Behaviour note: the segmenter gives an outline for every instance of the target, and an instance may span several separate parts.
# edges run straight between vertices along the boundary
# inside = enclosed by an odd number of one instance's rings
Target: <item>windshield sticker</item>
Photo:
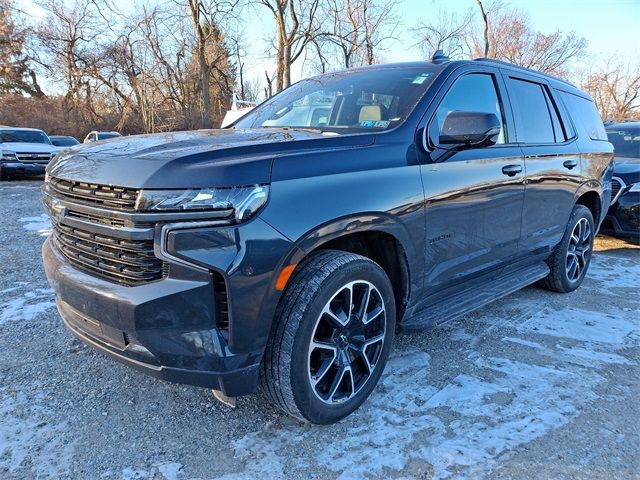
[[[384,120],[377,121],[371,120],[365,120],[360,122],[360,126],[368,128],[387,128],[390,123],[390,121]]]
[[[427,80],[430,75],[430,74],[425,73],[418,76],[414,79],[412,83],[415,84],[421,84],[425,82]]]

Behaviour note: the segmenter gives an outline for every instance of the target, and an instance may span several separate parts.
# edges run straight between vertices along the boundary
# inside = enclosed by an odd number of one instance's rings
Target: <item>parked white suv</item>
[[[84,139],[83,143],[89,143],[93,142],[121,136],[120,132],[112,131],[92,131]]]
[[[46,166],[53,157],[61,148],[53,145],[44,131],[36,129],[11,127],[0,127],[0,180],[6,180],[9,175],[32,174],[44,174]]]

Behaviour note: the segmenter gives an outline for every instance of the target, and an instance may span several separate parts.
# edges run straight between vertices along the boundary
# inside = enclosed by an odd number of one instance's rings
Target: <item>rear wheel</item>
[[[550,268],[550,274],[542,281],[542,285],[547,289],[563,293],[568,293],[578,288],[584,279],[589,266],[593,250],[593,244],[595,233],[593,217],[590,210],[582,205],[576,205],[573,210],[563,238],[551,257],[547,261]]]
[[[365,257],[340,251],[322,251],[299,265],[280,302],[271,336],[265,354],[261,375],[261,385],[272,402],[286,413],[311,423],[328,424],[339,420],[358,408],[369,395],[379,380],[390,350],[395,326],[395,305],[393,293],[388,277],[379,265]]]

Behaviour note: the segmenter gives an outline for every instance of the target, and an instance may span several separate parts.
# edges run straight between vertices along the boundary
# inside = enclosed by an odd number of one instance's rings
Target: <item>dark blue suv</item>
[[[134,367],[164,379],[212,388],[225,399],[252,393],[259,383],[272,401],[290,415],[315,423],[332,423],[354,411],[374,389],[386,363],[394,333],[440,324],[537,281],[557,292],[571,292],[581,284],[589,267],[593,240],[610,202],[613,150],[591,98],[568,83],[528,70],[490,60],[440,61],[375,66],[318,76],[300,82],[263,103],[227,129],[137,136],[71,148],[49,165],[43,194],[55,228],[43,248],[47,276],[57,295],[57,306],[66,325],[81,340]]]

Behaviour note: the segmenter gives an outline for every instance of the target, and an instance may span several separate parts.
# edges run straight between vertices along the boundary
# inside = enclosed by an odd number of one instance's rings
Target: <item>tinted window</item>
[[[241,118],[233,127],[238,128],[259,128],[280,127],[301,128],[318,127],[324,130],[340,133],[358,132],[365,130],[383,130],[392,128],[400,124],[413,109],[430,84],[436,69],[429,64],[423,67],[399,68],[378,68],[332,73],[301,81],[268,100]]]
[[[120,135],[120,134],[113,132],[114,133],[108,132],[104,132],[106,133],[99,133],[97,134],[97,138],[98,140],[102,140],[112,138],[121,136]]]
[[[543,85],[537,83],[511,78],[510,77],[509,82],[510,96],[514,109],[518,138],[519,142],[530,143],[554,143],[556,140],[552,118],[549,106],[549,101]]]
[[[505,136],[504,117],[492,74],[468,74],[458,79],[447,93],[437,110],[435,118],[431,128],[431,132],[440,134],[445,118],[450,112],[457,111],[492,113],[500,120],[503,125],[500,134],[496,143],[500,144],[505,143]]]
[[[595,105],[591,100],[562,91],[561,90],[560,95],[565,104],[574,123],[582,132],[594,140],[607,140],[606,132]]]
[[[18,142],[31,143],[50,144],[48,137],[42,131],[22,130],[0,130],[0,142]]]
[[[614,145],[615,156],[626,157],[640,158],[640,127],[634,127],[617,125],[608,127],[606,131],[608,136],[609,141]]]
[[[75,138],[71,137],[51,137],[51,141],[53,145],[58,146],[73,146],[78,144],[79,143]]]

